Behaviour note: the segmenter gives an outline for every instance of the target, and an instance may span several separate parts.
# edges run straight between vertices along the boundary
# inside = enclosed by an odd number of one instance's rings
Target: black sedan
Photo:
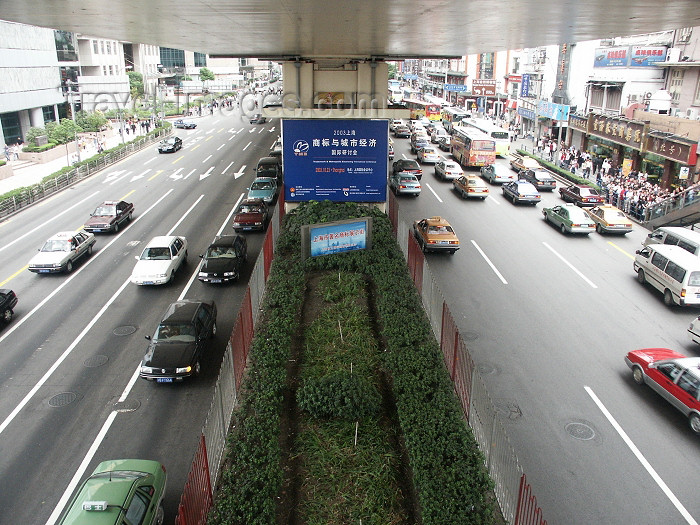
[[[204,254],[200,256],[203,260],[198,275],[200,281],[211,283],[222,283],[234,281],[239,279],[241,269],[247,259],[247,242],[244,236],[238,235],[227,235],[217,237]]]
[[[160,142],[158,146],[158,153],[168,153],[175,152],[179,150],[183,147],[182,139],[176,136],[172,136]]]
[[[14,312],[13,310],[17,303],[18,299],[14,291],[7,289],[0,289],[0,314],[2,317],[2,322],[9,323],[12,319]]]
[[[250,123],[253,124],[261,124],[266,122],[266,117],[259,113],[254,115],[250,118]]]
[[[195,129],[197,125],[197,124],[191,121],[180,119],[177,120],[173,122],[173,126],[176,128],[185,129]]]
[[[169,383],[182,380],[190,376],[199,374],[201,369],[200,362],[207,345],[207,341],[216,334],[216,319],[217,309],[214,301],[204,302],[184,300],[170,304],[153,337],[145,336],[150,342],[148,350],[141,363],[139,375],[145,379],[162,383]]]

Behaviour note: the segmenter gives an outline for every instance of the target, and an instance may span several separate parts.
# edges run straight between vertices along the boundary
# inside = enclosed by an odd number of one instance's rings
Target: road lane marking
[[[235,136],[235,134],[232,134],[228,139],[228,141],[232,140]]]
[[[170,230],[166,235],[167,236],[172,236],[174,231],[182,222],[196,206],[204,197],[203,193],[193,204],[181,217],[177,222]]]
[[[197,169],[193,169],[184,177],[184,181],[185,180],[191,176],[196,170]]]
[[[109,185],[113,185],[121,180],[126,177],[130,175],[133,171],[134,170],[129,170],[129,171],[124,174],[124,175],[113,180],[109,183]]]
[[[217,151],[221,150],[225,145],[226,144],[221,144],[217,149]]]
[[[631,259],[635,260],[635,256],[630,254],[625,250],[621,248],[611,241],[608,241],[608,244],[622,253]]]
[[[212,156],[213,155],[211,155],[207,156],[203,161],[202,159],[202,163],[204,163],[208,161]]]
[[[224,169],[221,174],[224,175],[229,168],[233,165],[234,161],[233,161],[225,168]]]
[[[96,437],[68,485],[62,496],[55,506],[54,510],[48,519],[45,525],[52,525],[57,521],[68,502],[73,492],[82,479],[89,465],[92,460],[119,412],[114,409],[107,417],[105,422]],[[117,402],[124,402],[139,376],[140,365],[135,371]]]
[[[119,199],[121,201],[126,199],[127,198],[137,190],[132,190],[130,191]]]
[[[27,269],[28,269],[28,265],[25,265],[25,266],[0,283],[0,286],[3,286],[13,279],[18,275]]]
[[[200,144],[198,144],[192,148],[191,151],[193,151],[202,145]]]
[[[690,514],[650,464],[612,415],[600,400],[590,387],[584,385],[584,389],[589,395],[622,439],[649,474],[680,513],[688,524],[693,525],[698,525],[696,520]]]
[[[52,375],[83,339],[94,325],[102,316],[110,305],[116,300],[119,295],[130,281],[129,277],[85,327],[78,336],[59,357],[13,410],[0,425],[0,435],[5,430],[18,414],[29,402],[40,388],[45,384]]]
[[[244,171],[247,165],[243,165],[234,175],[235,180],[236,179],[244,175]]]
[[[586,282],[593,288],[598,288],[595,284],[586,277],[576,268],[570,263],[561,255],[557,252],[547,243],[543,242],[544,245],[555,255]]]
[[[123,235],[129,230],[125,229],[119,233],[103,248],[98,251],[89,258],[60,285],[27,314],[12,323],[11,327],[0,337],[0,344],[11,334],[28,320],[37,311],[60,291],[65,287],[95,260]],[[144,212],[136,217],[131,223],[136,223],[147,214],[174,190],[170,189],[160,198]]]
[[[213,138],[213,135],[210,135],[204,140],[207,141]]]
[[[154,161],[158,158],[158,156],[154,156],[156,157],[153,157],[147,161],[142,164],[146,165]]]
[[[74,208],[80,205],[89,199],[91,199],[100,192],[96,191],[67,209],[62,212],[57,214],[53,216],[48,220],[21,236],[8,243],[0,248],[0,252],[11,246],[20,240],[24,238],[38,230],[66,213],[70,211]]]
[[[252,143],[252,141],[248,143],[243,149],[244,152]]]
[[[155,178],[163,172],[165,170],[158,170],[154,175],[147,179],[149,181],[153,180]]]
[[[204,174],[200,174],[199,179],[200,181],[206,178],[210,175],[214,168],[214,166],[211,166]]]
[[[181,155],[181,156],[174,160],[171,164],[174,164],[178,162],[184,158],[184,155]]]
[[[474,240],[471,240],[472,243],[479,252],[480,254],[491,268],[496,274],[498,276],[502,283],[507,285],[508,283],[507,281],[491,261],[488,257]]]
[[[440,203],[443,203],[442,199],[440,198],[430,185],[426,181],[425,185],[433,194]]]
[[[500,199],[496,199],[493,195],[489,194],[488,199],[498,205],[500,205]]]

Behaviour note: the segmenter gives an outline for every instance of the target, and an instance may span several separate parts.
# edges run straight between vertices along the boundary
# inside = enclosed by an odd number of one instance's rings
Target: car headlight
[[[225,277],[231,277],[235,275],[235,272],[226,272],[222,275]]]
[[[206,272],[199,272],[198,276],[201,277],[207,277],[208,275],[208,273]]]
[[[160,273],[162,274],[157,274],[156,277],[160,278],[164,278],[168,275],[164,273]]]
[[[153,368],[151,367],[145,366],[141,366],[141,372],[144,373],[148,374],[153,373]]]
[[[239,227],[241,227],[241,223],[237,222],[234,222],[233,225],[234,228]]]
[[[178,374],[187,373],[191,372],[192,368],[191,366],[187,366],[187,367],[180,368],[176,368],[176,373]]]
[[[256,226],[261,225],[262,225],[262,222],[260,221],[256,222],[255,223]]]
[[[54,263],[53,266],[54,268],[58,268],[62,266],[62,263]]]

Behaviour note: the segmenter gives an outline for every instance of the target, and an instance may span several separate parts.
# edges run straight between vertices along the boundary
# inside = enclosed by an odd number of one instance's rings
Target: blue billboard
[[[291,202],[318,200],[369,202],[384,202],[386,198],[386,189],[388,165],[388,120],[332,119],[283,119],[282,126],[285,200]]]
[[[351,219],[323,224],[302,225],[302,256],[305,258],[309,256],[313,257],[366,249],[371,248],[371,227],[372,221],[370,217]]]

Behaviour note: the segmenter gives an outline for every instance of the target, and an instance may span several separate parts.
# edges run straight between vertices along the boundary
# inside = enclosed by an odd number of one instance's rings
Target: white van
[[[682,247],[670,245],[656,244],[651,244],[637,251],[633,266],[640,284],[649,283],[664,294],[664,303],[668,306],[676,304],[681,306],[694,305],[700,305],[700,258],[690,253]]]
[[[646,246],[655,244],[678,245],[697,256],[700,256],[700,232],[681,227],[661,227],[656,229],[648,235],[643,244]]]

